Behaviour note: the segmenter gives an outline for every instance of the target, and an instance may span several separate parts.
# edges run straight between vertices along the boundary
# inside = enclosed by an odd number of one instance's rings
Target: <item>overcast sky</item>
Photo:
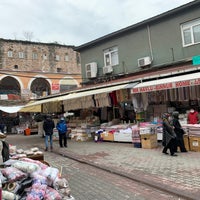
[[[25,33],[28,33],[32,41],[48,43],[49,42],[57,42],[61,44],[72,45],[78,46],[118,30],[134,24],[167,11],[192,1],[193,0],[0,0],[0,38],[9,39],[25,40],[27,38]]]

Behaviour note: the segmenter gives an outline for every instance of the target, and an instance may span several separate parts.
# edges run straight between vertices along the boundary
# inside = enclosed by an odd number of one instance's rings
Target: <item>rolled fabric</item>
[[[11,192],[16,188],[16,183],[14,182],[12,183],[8,183],[7,188],[8,191]]]
[[[14,182],[12,183],[8,183],[7,189],[8,191],[16,194],[20,187],[20,185],[18,183]]]
[[[7,188],[8,184],[6,183],[4,184],[2,184],[2,190],[7,190]]]

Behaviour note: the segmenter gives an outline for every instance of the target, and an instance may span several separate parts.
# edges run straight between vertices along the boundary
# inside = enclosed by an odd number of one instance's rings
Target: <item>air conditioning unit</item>
[[[150,65],[152,61],[150,57],[148,56],[149,57],[145,57],[138,59],[138,66],[141,67],[145,66]]]
[[[111,66],[104,66],[103,69],[103,74],[107,74],[113,72],[113,67]]]
[[[92,62],[90,63],[89,63],[85,65],[86,75],[87,78],[96,78],[97,74],[97,63],[96,62]]]

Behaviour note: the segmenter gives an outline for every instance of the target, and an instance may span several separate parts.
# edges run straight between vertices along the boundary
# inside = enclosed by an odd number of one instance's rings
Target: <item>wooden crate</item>
[[[189,141],[190,149],[191,151],[200,152],[200,137],[196,136],[189,136]]]
[[[157,148],[158,144],[157,139],[157,134],[142,134],[141,136],[141,140],[142,148],[147,149]]]

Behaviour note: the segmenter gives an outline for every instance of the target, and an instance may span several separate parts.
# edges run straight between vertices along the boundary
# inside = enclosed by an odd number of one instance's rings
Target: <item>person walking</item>
[[[169,149],[170,151],[170,155],[173,156],[177,156],[174,151],[176,143],[176,135],[174,131],[172,126],[170,125],[169,118],[170,117],[169,113],[165,113],[162,115],[163,125],[163,139],[162,143],[164,147],[162,151],[162,153],[167,154],[168,154],[167,150]]]
[[[55,124],[53,120],[52,119],[51,115],[47,115],[45,120],[44,121],[43,126],[45,137],[45,147],[46,145],[45,151],[48,151],[48,139],[50,142],[50,146],[52,152],[53,150],[53,139],[52,141],[53,129],[55,128]]]
[[[177,153],[177,147],[179,147],[181,152],[187,152],[186,148],[185,148],[183,136],[185,133],[179,121],[179,113],[178,111],[174,111],[172,114],[173,119],[172,120],[172,124],[174,128],[174,130],[176,134],[176,143],[175,150]]]
[[[61,149],[63,146],[63,141],[64,143],[64,147],[67,147],[67,125],[65,121],[64,117],[61,117],[60,121],[57,123],[56,127],[58,131],[59,135],[59,142]]]

